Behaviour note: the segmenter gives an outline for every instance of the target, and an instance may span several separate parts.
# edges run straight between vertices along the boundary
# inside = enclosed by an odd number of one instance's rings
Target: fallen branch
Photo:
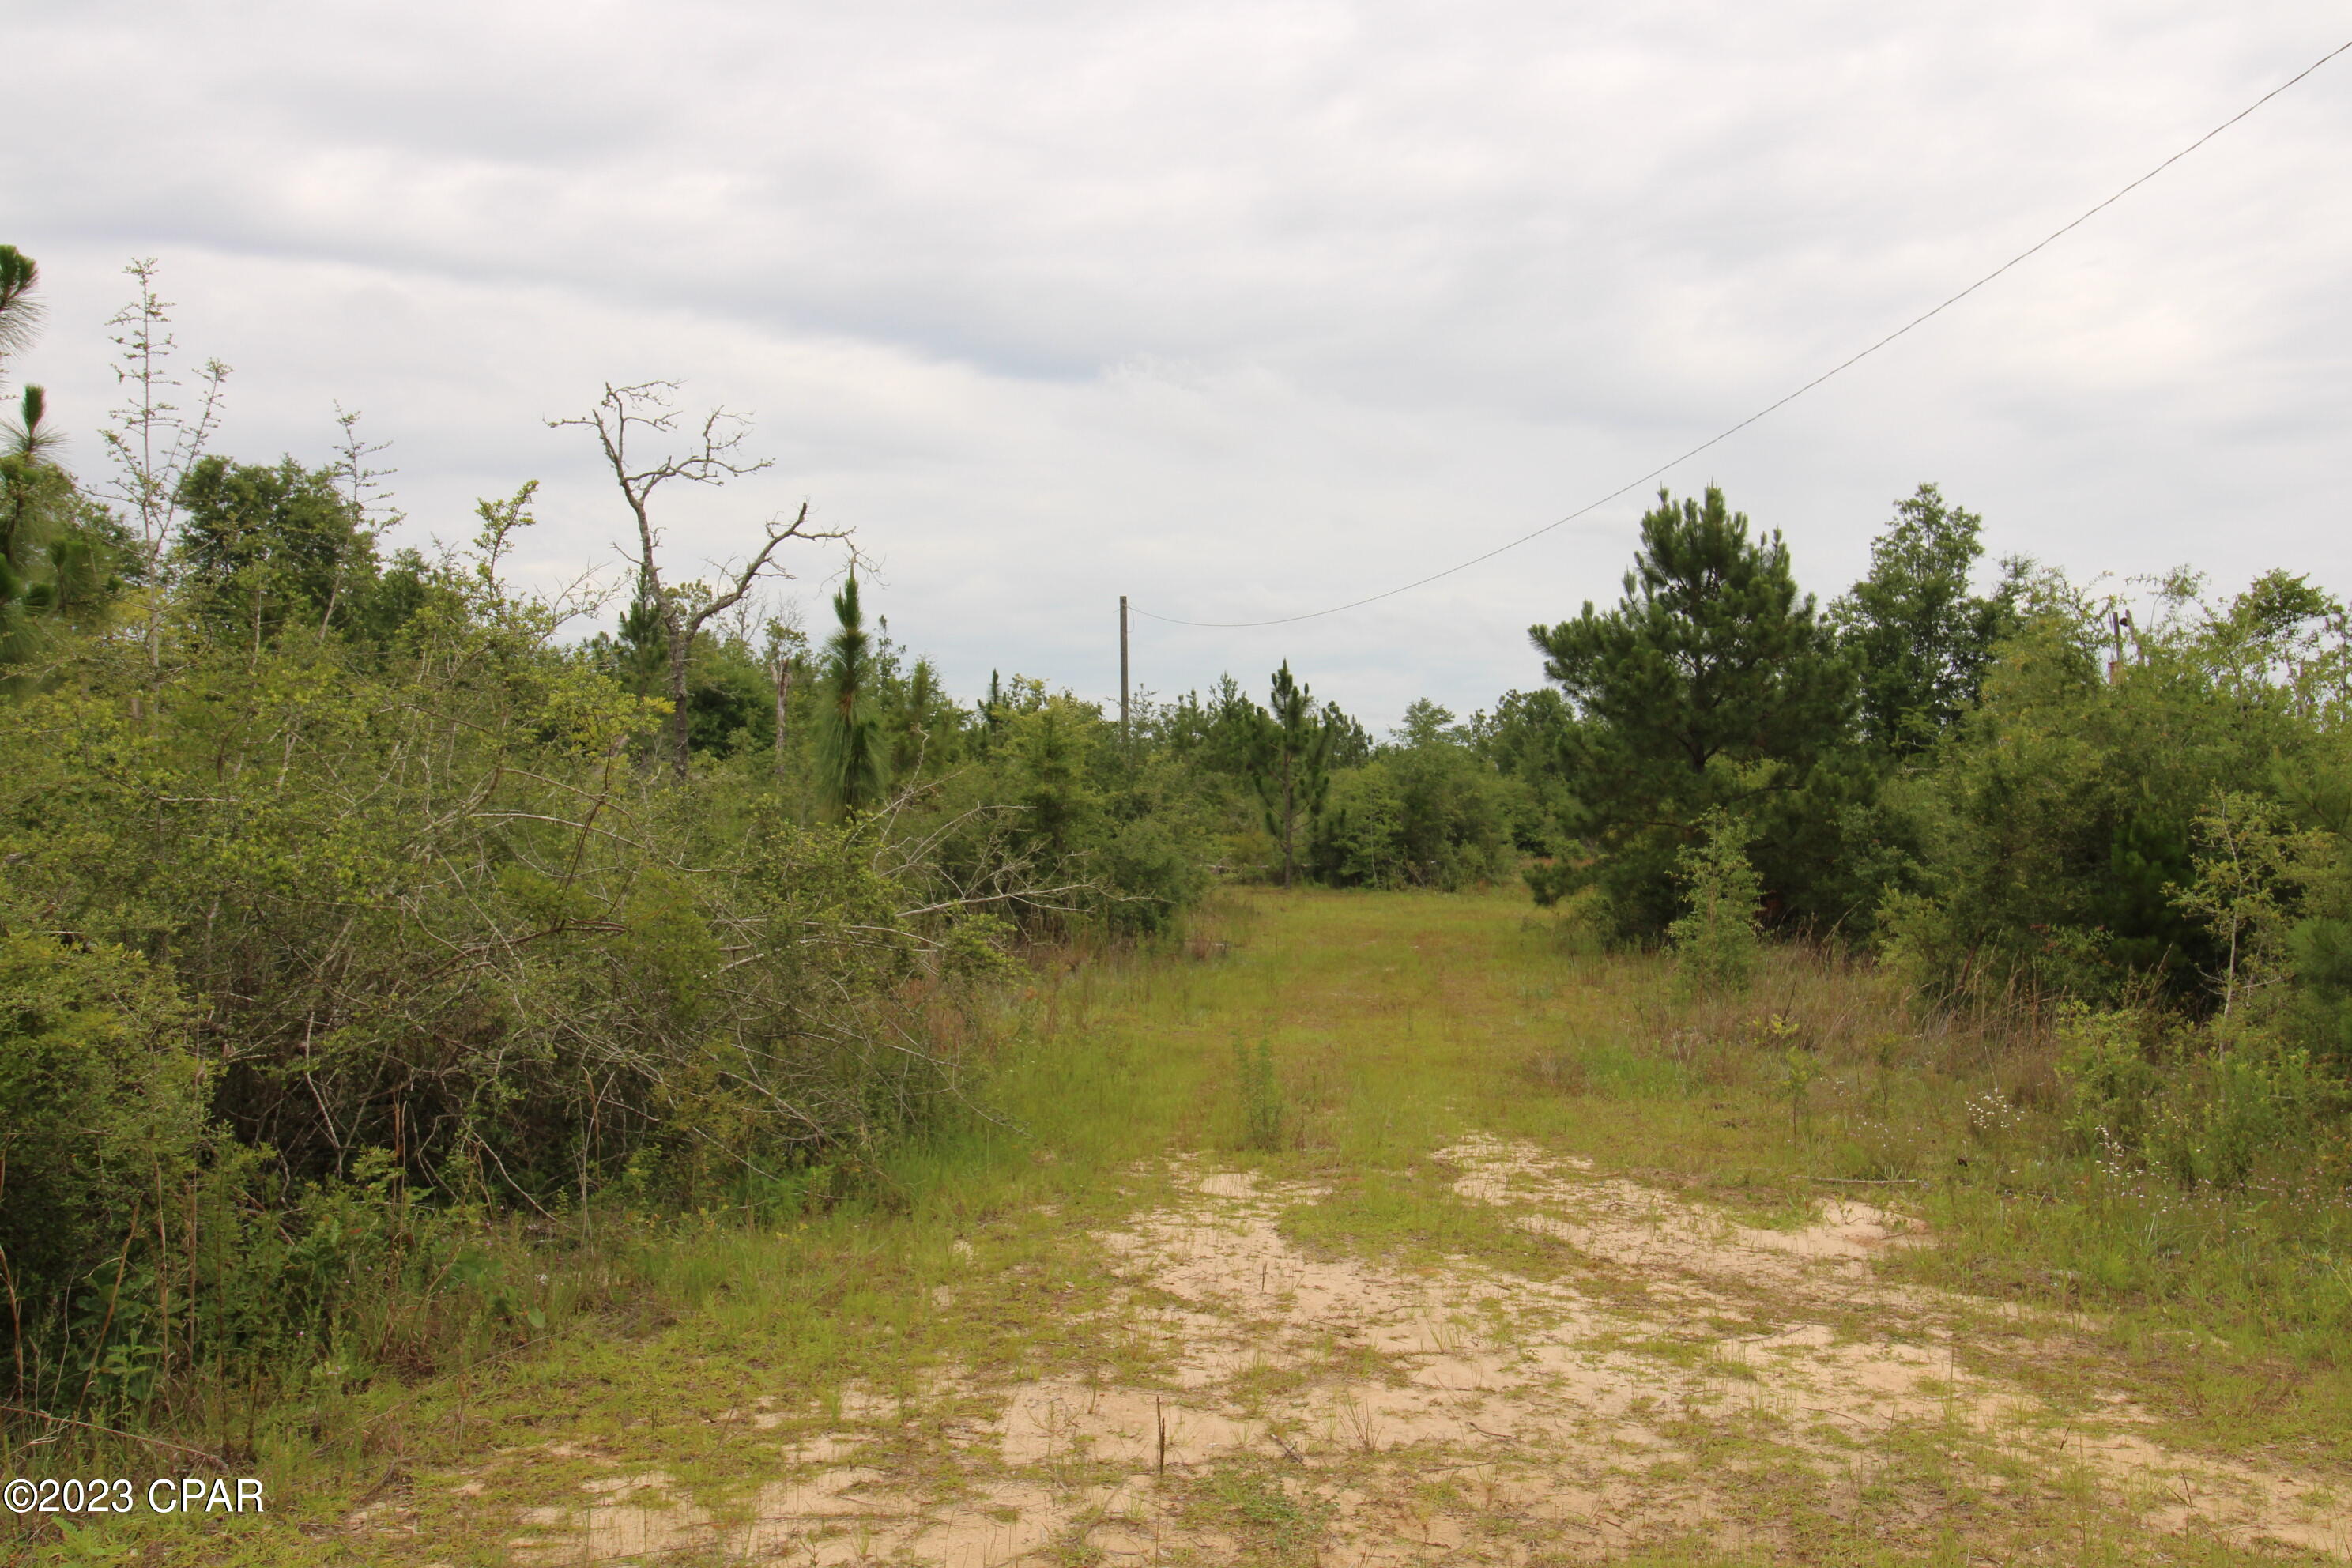
[[[1815,1176],[1808,1179],[1820,1183],[1830,1184],[1858,1184],[1885,1185],[1898,1184],[1930,1185],[1929,1182],[1924,1179],[1896,1178],[1885,1179],[1835,1178]]]

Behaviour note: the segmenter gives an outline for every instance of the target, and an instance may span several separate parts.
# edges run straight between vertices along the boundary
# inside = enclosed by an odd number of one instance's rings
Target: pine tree
[[[23,419],[8,432],[8,449],[0,455],[0,680],[15,684],[14,668],[33,662],[42,640],[37,618],[45,605],[42,587],[34,581],[36,555],[47,542],[56,486],[44,462],[41,388],[27,386],[23,393]],[[0,367],[34,340],[41,308],[33,292],[38,275],[37,264],[12,245],[0,245]]]
[[[838,626],[824,645],[816,737],[816,781],[822,804],[830,811],[852,816],[880,800],[887,786],[887,762],[881,725],[874,710],[871,690],[875,675],[874,644],[864,625],[855,572],[832,601]]]
[[[1642,519],[1642,543],[1619,605],[1604,614],[1588,601],[1579,617],[1529,632],[1574,715],[1558,748],[1571,801],[1567,825],[1594,853],[1592,870],[1630,930],[1656,932],[1673,917],[1675,858],[1708,810],[1722,806],[1757,820],[1771,853],[1759,860],[1771,891],[1784,896],[1805,877],[1806,788],[1818,764],[1849,734],[1853,677],[1810,596],[1799,595],[1782,536],[1751,537],[1746,515],[1730,512],[1719,489],[1709,486],[1703,502],[1660,492],[1660,504]]]
[[[5,369],[7,357],[22,351],[36,336],[44,308],[33,293],[38,282],[37,264],[13,245],[0,245],[0,369]]]
[[[22,691],[34,681],[27,670],[48,658],[60,628],[98,619],[120,588],[121,531],[103,511],[90,505],[58,460],[63,438],[50,421],[44,388],[27,384],[19,394],[16,418],[0,419],[0,691]],[[0,246],[0,365],[32,342],[41,318],[37,264],[12,246]]]
[[[887,725],[888,767],[893,777],[912,778],[928,763],[935,766],[950,760],[958,726],[950,705],[941,691],[937,670],[928,658],[918,658],[902,680],[892,683],[894,700]]]
[[[1286,661],[1272,678],[1270,709],[1261,721],[1252,779],[1264,808],[1267,828],[1281,847],[1283,888],[1291,887],[1295,877],[1303,825],[1309,828],[1322,812],[1328,790],[1328,758],[1333,730],[1315,706],[1309,689],[1296,680]]]

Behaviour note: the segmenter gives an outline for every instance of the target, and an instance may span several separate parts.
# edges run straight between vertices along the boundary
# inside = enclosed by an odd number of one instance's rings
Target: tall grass
[[[1853,953],[1782,943],[1762,951],[1743,994],[1693,993],[1661,955],[1603,952],[1575,919],[1532,915],[1516,891],[1452,895],[1308,892],[1249,898],[1259,930],[1230,963],[1136,964],[1116,995],[1097,979],[1094,1017],[1135,1049],[1186,1063],[1186,1091],[1213,1105],[1134,1107],[1182,1140],[1252,1125],[1252,1106],[1277,1097],[1288,1126],[1270,1148],[1244,1136],[1230,1154],[1326,1181],[1335,1197],[1296,1222],[1329,1238],[1463,1244],[1466,1222],[1424,1162],[1467,1130],[1529,1137],[1597,1163],[1752,1208],[1788,1210],[1832,1194],[1873,1201],[1924,1218],[1937,1244],[1898,1254],[1889,1265],[1924,1281],[2104,1324],[2075,1363],[2041,1367],[2048,1378],[2121,1380],[2212,1441],[2311,1440],[2352,1458],[2342,1411],[2352,1403],[2352,1142],[2342,1119],[2318,1118],[2256,1153],[2239,1177],[2217,1182],[2083,1143],[2066,1074],[2065,1016],[2022,997],[1967,1012],[1920,1010],[1895,978]],[[2162,1050],[2176,1115],[2205,1115],[2204,1063],[2185,1034]]]
[[[2155,1139],[2131,1151],[2085,1133],[2080,1089],[2069,1082],[2067,1016],[2021,1002],[1961,1013],[1917,1010],[1896,981],[1851,954],[1783,945],[1765,953],[1744,996],[1695,996],[1671,983],[1649,956],[1562,952],[1559,964],[1583,994],[1580,1021],[1527,1059],[1531,1082],[1618,1130],[1603,1141],[1627,1163],[1728,1190],[1780,1184],[1791,1197],[1834,1193],[1890,1205],[1927,1219],[1936,1245],[1902,1253],[1891,1265],[1924,1281],[2066,1313],[2090,1313],[2107,1327],[2100,1352],[2116,1359],[2074,1369],[2084,1376],[2143,1377],[2174,1391],[2163,1400],[2214,1438],[2317,1441],[2340,1458],[2352,1454],[2341,1411],[2352,1407],[2352,1131],[2326,1106],[2227,1162],[2167,1156]],[[2227,1128],[2226,1074],[2195,1032],[2147,1019],[2151,1120],[2169,1119],[2199,1148]]]
[[[429,1337],[430,1358],[356,1357],[341,1375],[304,1385],[221,1389],[152,1436],[235,1456],[328,1513],[397,1471],[567,1431],[620,1432],[654,1412],[738,1403],[749,1367],[771,1385],[820,1391],[853,1379],[920,1384],[944,1364],[1010,1375],[1046,1346],[1065,1354],[1072,1310],[1103,1301],[1104,1279],[1073,1263],[1072,1240],[1171,1195],[1171,1155],[1202,1152],[1318,1181],[1330,1195],[1285,1219],[1309,1246],[1522,1248],[1511,1257],[1537,1268],[1544,1244],[1455,1199],[1431,1155],[1470,1131],[1536,1140],[1562,1154],[1743,1206],[1787,1210],[1834,1192],[1922,1215],[1937,1242],[1891,1261],[1926,1281],[2083,1314],[2082,1353],[2042,1373],[2131,1388],[2185,1430],[2217,1442],[2301,1441],[2346,1457],[2344,1344],[2352,1343],[2352,1156],[2339,1130],[2270,1153],[2238,1184],[2193,1186],[2070,1144],[2057,1019],[2025,1010],[1921,1017],[1887,977],[1850,955],[1769,947],[1739,998],[1687,996],[1659,957],[1608,952],[1517,894],[1263,892],[1221,894],[1171,939],[1038,950],[1024,979],[968,1009],[978,1089],[964,1110],[797,1183],[681,1215],[609,1193],[593,1217],[475,1223],[470,1278],[440,1286],[431,1332],[392,1294],[368,1334],[386,1347]],[[0,1456],[14,1472],[165,1473],[189,1456],[81,1430]],[[982,1318],[937,1301],[979,1274],[992,1281]],[[1280,1107],[1280,1136],[1251,1139],[1253,1101]],[[664,1431],[688,1459],[699,1428]]]

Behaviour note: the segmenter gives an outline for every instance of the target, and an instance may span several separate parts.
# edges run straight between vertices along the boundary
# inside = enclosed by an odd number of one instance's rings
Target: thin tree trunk
[[[672,765],[675,777],[681,783],[688,777],[688,709],[689,635],[684,626],[669,625],[670,656],[669,687],[673,706],[669,727],[673,752]],[[672,622],[676,619],[665,613],[665,622]]]
[[[1298,798],[1291,788],[1291,746],[1288,740],[1282,742],[1282,887],[1291,886],[1291,844],[1298,834]]]
[[[790,659],[780,656],[774,664],[774,734],[773,748],[775,778],[781,785],[786,773],[788,700],[793,679],[793,668]]]

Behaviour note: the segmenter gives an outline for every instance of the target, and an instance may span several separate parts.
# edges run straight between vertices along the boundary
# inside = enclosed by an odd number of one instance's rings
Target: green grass
[[[460,1373],[405,1384],[391,1377],[276,1406],[256,1423],[251,1467],[270,1483],[270,1516],[211,1526],[134,1521],[89,1549],[141,1546],[152,1562],[500,1562],[514,1508],[544,1502],[591,1468],[544,1447],[557,1441],[670,1475],[722,1515],[812,1418],[765,1429],[726,1416],[766,1397],[783,1410],[852,1390],[907,1397],[912,1415],[880,1461],[952,1487],[949,1436],[981,1410],[942,1371],[982,1384],[1052,1371],[1139,1385],[1159,1374],[1161,1350],[1121,1328],[1087,1235],[1171,1198],[1170,1153],[1321,1184],[1330,1195],[1284,1218],[1299,1244],[1421,1265],[1464,1256],[1538,1278],[1577,1272],[1592,1292],[1642,1288],[1456,1196],[1433,1153],[1473,1131],[1517,1139],[1726,1205],[1748,1223],[1794,1223],[1823,1194],[1864,1194],[1926,1215],[1940,1242],[1899,1265],[1925,1279],[2105,1318],[2058,1348],[1988,1311],[1960,1348],[1960,1363],[2019,1379],[2062,1405],[2119,1387],[2155,1412],[2167,1440],[2227,1452],[2273,1451],[2340,1471],[2352,1458],[2352,1238],[2336,1150],[2237,1194],[2184,1197],[2053,1154],[2045,1048],[2033,1041],[1915,1026],[1867,970],[1771,952],[1743,998],[1677,1002],[1656,959],[1595,954],[1514,891],[1471,894],[1228,893],[1202,913],[1191,940],[1157,951],[1047,954],[1036,981],[1005,1001],[999,1059],[975,1114],[894,1150],[825,1207],[756,1226],[740,1215],[607,1220],[593,1247],[550,1250],[545,1336]],[[1268,1561],[1309,1560],[1319,1504],[1280,1489],[1274,1470],[1223,1469],[1193,1503]],[[1968,1561],[1916,1520],[1889,1545],[1814,1520],[1828,1563]],[[413,1541],[340,1534],[337,1521],[368,1496],[415,1509]],[[1935,1492],[1928,1444],[1887,1456],[1889,1496]],[[96,1441],[70,1463],[152,1472],[154,1452]],[[2022,1111],[1987,1137],[1966,1101],[1996,1088]],[[2070,1561],[2135,1560],[2085,1523]],[[1664,1546],[1630,1563],[1769,1561]],[[1758,1499],[1790,1485],[1763,1435]],[[20,1544],[63,1562],[67,1543],[36,1532]],[[1792,1092],[1790,1051],[1802,1051],[1811,1079]],[[0,1455],[13,1474],[51,1460]]]

